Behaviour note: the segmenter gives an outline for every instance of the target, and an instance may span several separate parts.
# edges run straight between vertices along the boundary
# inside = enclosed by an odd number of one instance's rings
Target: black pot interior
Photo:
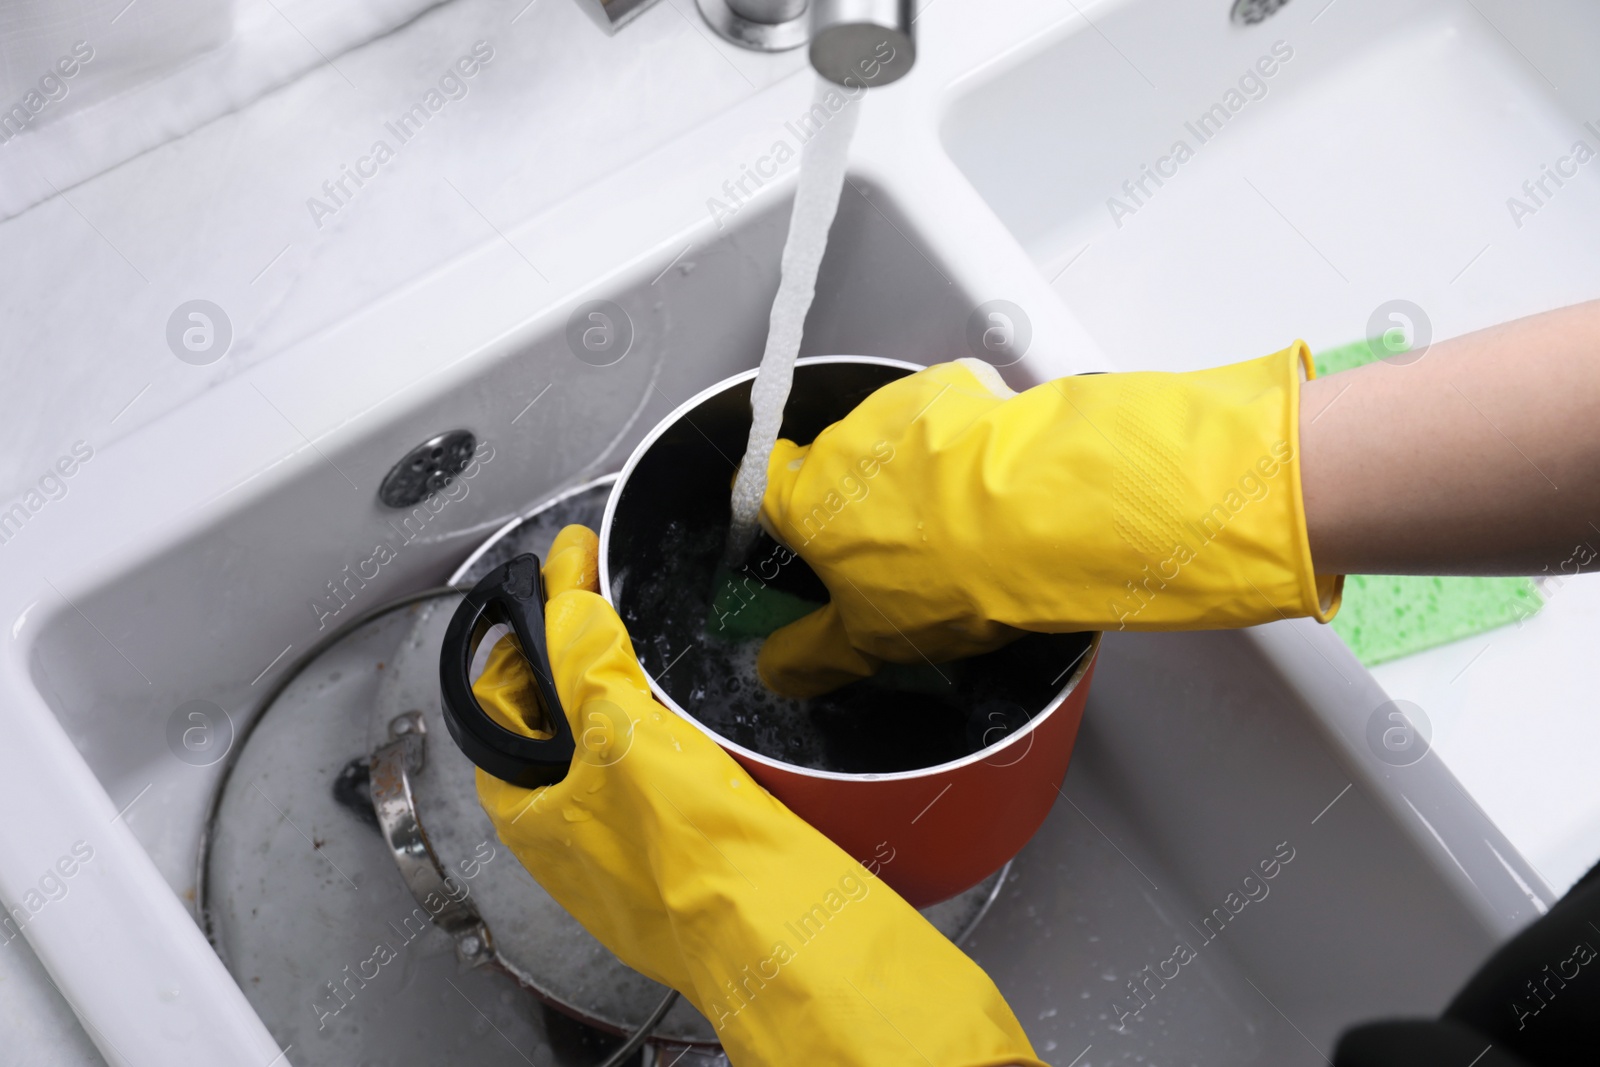
[[[774,759],[844,773],[884,773],[936,766],[998,743],[1048,706],[1091,644],[1091,633],[1029,634],[999,650],[952,664],[889,666],[879,675],[802,704],[778,700],[763,689],[752,667],[756,642],[734,643],[708,637],[714,592],[728,577],[718,571],[730,516],[731,481],[748,440],[751,380],[743,380],[702,401],[662,433],[620,484],[607,550],[613,598],[646,672],[679,706],[722,737]],[[804,445],[882,385],[910,373],[902,368],[869,363],[799,364],[780,435]],[[827,600],[827,589],[801,559],[761,566],[789,555],[763,533],[749,555],[741,578],[820,604]]]

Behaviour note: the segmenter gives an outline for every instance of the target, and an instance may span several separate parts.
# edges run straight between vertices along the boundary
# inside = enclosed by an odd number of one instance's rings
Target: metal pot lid
[[[524,1067],[528,1063],[593,1067],[614,1044],[529,996],[510,975],[494,967],[461,968],[451,937],[430,921],[400,876],[384,839],[358,812],[365,785],[345,783],[343,771],[366,757],[369,710],[394,652],[412,628],[415,615],[402,611],[358,629],[310,664],[266,710],[240,746],[217,805],[205,859],[203,913],[218,953],[290,1061],[303,1067],[469,1063],[482,1067]],[[490,833],[469,844],[498,850],[484,868],[520,866]]]

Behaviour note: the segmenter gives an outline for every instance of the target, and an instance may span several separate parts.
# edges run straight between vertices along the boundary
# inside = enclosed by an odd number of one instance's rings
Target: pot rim
[[[1102,633],[1093,631],[1088,648],[1078,657],[1065,684],[1046,703],[1041,712],[1032,715],[1025,726],[998,743],[952,761],[906,771],[862,773],[837,772],[806,767],[769,757],[724,737],[683,708],[641,663],[641,668],[656,699],[734,755],[767,768],[817,780],[848,782],[904,781],[931,778],[959,771],[973,764],[992,761],[1026,739],[1030,747],[1032,734],[1052,715],[1056,713],[1079,686],[1097,658]],[[750,368],[714,383],[677,406],[642,439],[619,472],[607,500],[599,536],[599,582],[601,595],[614,609],[618,608],[612,593],[608,551],[615,512],[630,475],[657,440],[688,413],[704,401],[741,382],[755,378],[759,368]],[[887,357],[842,355],[800,357],[795,367],[843,363],[885,366],[917,372],[926,366]]]

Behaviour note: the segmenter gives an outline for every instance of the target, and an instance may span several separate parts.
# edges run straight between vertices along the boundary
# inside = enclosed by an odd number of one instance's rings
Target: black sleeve
[[[1473,977],[1446,1010],[1445,1018],[1469,1025],[1501,1047],[1511,1049],[1535,1065],[1600,1064],[1600,869],[1599,865],[1584,876],[1552,910],[1504,945]]]
[[[1353,1028],[1342,1035],[1336,1047],[1333,1059],[1334,1067],[1486,1067],[1533,1067],[1525,1061],[1511,1054],[1474,1029],[1447,1019],[1439,1020],[1401,1020],[1370,1023]]]
[[[1353,1028],[1341,1037],[1334,1055],[1335,1067],[1571,1067],[1600,1064],[1600,868],[1598,864],[1548,913],[1501,947],[1477,972],[1447,1008],[1442,1019],[1379,1022]]]

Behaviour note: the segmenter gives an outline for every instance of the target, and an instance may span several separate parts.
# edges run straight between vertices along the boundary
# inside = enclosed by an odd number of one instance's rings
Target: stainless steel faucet
[[[696,0],[708,24],[722,37],[746,48],[780,52],[809,42],[810,61],[820,75],[839,84],[877,86],[893,83],[909,71],[914,61],[913,0]]]

